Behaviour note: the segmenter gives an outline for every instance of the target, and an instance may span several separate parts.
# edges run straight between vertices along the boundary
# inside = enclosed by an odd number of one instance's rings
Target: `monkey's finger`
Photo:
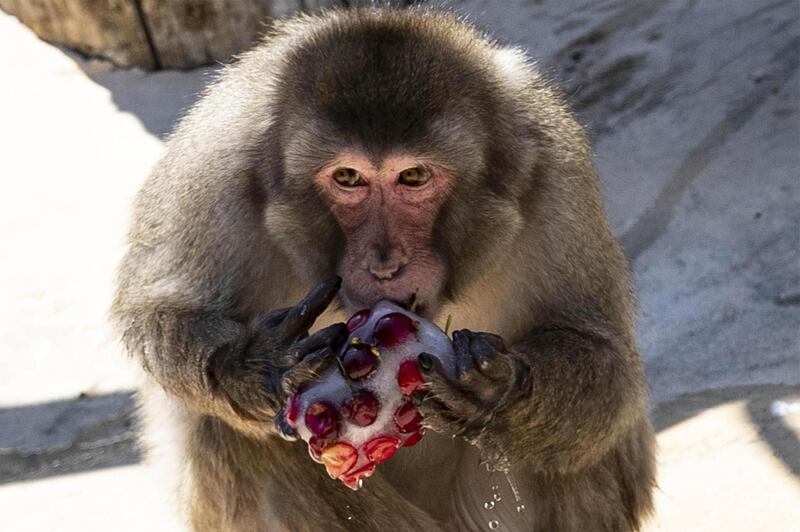
[[[473,333],[482,338],[490,344],[494,349],[500,353],[508,353],[508,349],[504,340],[498,335],[491,333],[485,332],[480,333]]]
[[[273,328],[281,323],[291,309],[291,307],[287,307],[274,310],[266,314],[259,315],[252,320],[250,324],[251,328],[257,329],[266,328]]]
[[[415,400],[418,409],[423,417],[422,426],[438,432],[458,436],[472,437],[482,432],[491,418],[491,411],[479,409],[469,416],[455,410],[439,397],[432,393],[427,396],[421,401]]]
[[[315,321],[326,309],[336,296],[341,285],[341,277],[335,277],[320,283],[312,289],[300,303],[290,309],[280,326],[280,336],[284,339],[296,338],[312,326]]]
[[[471,339],[470,346],[470,351],[471,355],[482,374],[494,380],[500,380],[507,379],[510,375],[511,369],[506,355],[502,354],[492,345],[488,339],[481,335],[476,335]]]
[[[443,434],[458,435],[461,431],[463,426],[458,416],[451,412],[442,402],[438,400],[431,394],[417,392],[412,395],[412,399],[423,418],[422,423],[424,427]]]
[[[475,366],[473,357],[470,351],[470,337],[462,330],[454,331],[452,344],[455,356],[455,373],[457,380],[462,381],[468,379],[469,374],[475,370]]]
[[[249,352],[260,354],[266,353],[274,350],[277,344],[273,331],[274,327],[282,321],[291,309],[285,308],[273,311],[267,314],[257,316],[250,321],[248,325],[249,337],[250,339],[247,348]]]
[[[446,409],[462,419],[471,419],[478,415],[482,405],[479,398],[457,382],[450,379],[446,374],[439,359],[427,353],[421,353],[417,360],[418,368],[426,381],[430,392],[429,397],[433,397],[443,405]]]
[[[292,351],[297,355],[297,363],[310,353],[328,347],[335,349],[347,338],[347,329],[345,323],[337,323],[322,329],[311,335],[306,337],[294,344]]]
[[[281,388],[286,395],[290,395],[296,392],[305,384],[318,378],[321,371],[334,360],[334,351],[329,347],[325,347],[308,355],[300,362],[286,371],[281,378]]]

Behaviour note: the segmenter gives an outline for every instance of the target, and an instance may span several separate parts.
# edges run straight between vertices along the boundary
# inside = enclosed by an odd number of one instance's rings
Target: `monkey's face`
[[[529,186],[535,129],[510,99],[510,88],[500,85],[500,75],[491,63],[475,62],[476,52],[488,62],[490,50],[483,52],[466,43],[463,49],[441,39],[441,27],[424,30],[413,23],[401,31],[392,18],[364,19],[365,24],[347,27],[332,23],[286,57],[272,96],[275,115],[257,150],[262,162],[258,167],[266,193],[266,225],[272,237],[292,261],[295,272],[310,285],[335,273],[343,278],[341,301],[350,312],[387,298],[408,306],[415,301],[417,313],[433,319],[444,304],[468,299],[471,287],[508,256],[523,225],[521,196]]]
[[[447,272],[446,262],[432,245],[433,227],[442,204],[452,187],[453,177],[444,169],[430,162],[407,155],[397,154],[374,160],[359,152],[350,151],[342,153],[315,175],[315,182],[321,194],[326,200],[345,238],[345,249],[339,265],[339,273],[343,279],[342,299],[346,306],[352,309],[371,306],[381,299],[389,299],[408,306],[414,305],[418,313],[431,316],[438,307]]]

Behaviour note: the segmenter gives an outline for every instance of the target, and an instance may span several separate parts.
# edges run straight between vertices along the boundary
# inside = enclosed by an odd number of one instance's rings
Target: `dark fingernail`
[[[435,363],[435,357],[428,353],[420,353],[417,359],[417,364],[420,371],[427,373],[431,371],[434,367]]]
[[[289,426],[282,412],[275,418],[275,427],[279,435],[284,439],[288,441],[295,441],[298,439],[298,435],[293,428]]]
[[[423,403],[428,394],[428,391],[415,391],[415,392],[411,394],[411,399],[413,403],[417,406],[418,406],[422,403]]]

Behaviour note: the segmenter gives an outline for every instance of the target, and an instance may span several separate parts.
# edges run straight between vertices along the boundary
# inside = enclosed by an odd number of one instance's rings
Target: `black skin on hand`
[[[347,337],[347,330],[344,323],[337,323],[320,330],[309,336],[308,330],[334,299],[341,285],[341,277],[334,277],[316,285],[297,306],[277,311],[284,313],[285,317],[271,330],[275,331],[274,340],[283,341],[284,350],[284,369],[278,380],[268,380],[267,385],[275,395],[288,399],[292,395],[310,382],[316,379],[321,371],[334,360],[334,355]],[[283,408],[275,418],[275,426],[281,436],[288,440],[297,440],[297,434],[286,422]]]
[[[286,423],[281,410],[287,398],[313,379],[334,359],[334,355],[347,336],[345,323],[334,324],[308,335],[309,329],[335,298],[341,285],[341,278],[335,277],[317,284],[296,306],[276,310],[253,319],[248,325],[248,342],[240,357],[219,357],[213,369],[222,384],[222,388],[233,408],[244,415],[251,416],[245,391],[239,389],[236,382],[231,382],[231,376],[246,374],[246,371],[234,371],[228,365],[250,365],[262,368],[265,397],[270,404],[268,410],[274,413],[274,423],[279,434],[288,439],[296,439],[296,434]]]
[[[502,422],[499,418],[513,415],[516,408],[524,406],[531,392],[530,368],[508,348],[502,338],[493,334],[460,330],[454,332],[452,343],[455,355],[455,378],[449,377],[445,372],[439,359],[428,353],[418,355],[417,364],[425,383],[425,391],[416,392],[413,398],[424,418],[424,425],[435,431],[464,437],[493,454],[499,451],[488,447],[496,447],[499,442],[493,442],[493,427]]]

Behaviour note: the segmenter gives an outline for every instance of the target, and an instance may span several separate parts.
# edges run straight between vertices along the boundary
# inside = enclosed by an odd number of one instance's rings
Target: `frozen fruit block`
[[[452,376],[454,365],[450,339],[434,324],[385,300],[372,308],[358,311],[347,322],[349,337],[338,356],[338,363],[322,373],[319,380],[291,398],[284,407],[287,421],[308,444],[310,457],[324,465],[330,476],[339,480],[352,489],[358,489],[364,479],[372,475],[378,464],[391,458],[400,448],[415,445],[423,436],[422,416],[408,396],[425,386],[415,361],[420,352],[427,352],[439,358],[445,371]]]

